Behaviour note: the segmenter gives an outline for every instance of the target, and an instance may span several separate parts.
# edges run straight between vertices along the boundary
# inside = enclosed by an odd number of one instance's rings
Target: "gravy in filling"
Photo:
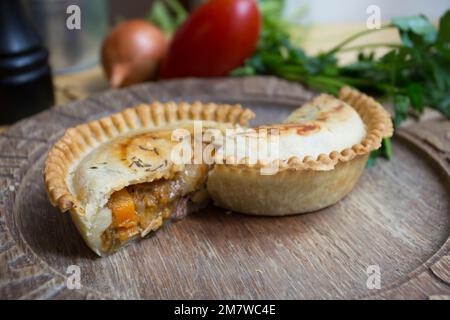
[[[151,182],[132,185],[113,193],[108,201],[107,206],[112,211],[112,223],[102,234],[103,247],[105,251],[113,251],[127,242],[136,238],[139,236],[143,237],[152,231],[156,231],[168,219],[174,216],[182,215],[187,212],[188,198],[204,188],[205,181],[207,176],[208,169],[208,165],[186,165],[185,169],[177,174],[173,179],[163,179]]]

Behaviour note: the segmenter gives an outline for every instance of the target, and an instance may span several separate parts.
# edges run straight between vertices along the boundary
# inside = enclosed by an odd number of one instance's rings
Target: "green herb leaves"
[[[397,126],[406,119],[407,115],[410,105],[410,98],[407,96],[398,94],[394,96],[394,105],[395,115],[394,122]]]
[[[446,44],[446,48],[449,49],[450,39],[450,11],[447,11],[441,18],[439,24],[438,42],[443,45]]]
[[[178,27],[185,21],[188,15],[187,11],[184,8],[177,0],[156,0],[153,5],[151,11],[148,16],[148,20],[150,21],[160,28],[166,34],[170,35],[175,32]]]
[[[400,33],[401,38],[404,45],[412,48],[412,47],[424,44],[431,44],[435,42],[437,37],[437,30],[425,16],[419,15],[420,16],[392,18],[392,22],[393,26],[397,27]]]
[[[381,156],[387,158],[387,159],[391,159],[393,155],[393,151],[392,147],[391,140],[385,137],[382,141],[382,145],[380,149],[376,150],[371,153],[367,162],[367,167],[371,167],[375,165],[376,161],[377,158]]]

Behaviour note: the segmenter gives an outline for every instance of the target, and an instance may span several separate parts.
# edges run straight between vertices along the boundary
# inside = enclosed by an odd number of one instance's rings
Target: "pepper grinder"
[[[54,102],[54,98],[51,71],[48,62],[48,53],[37,34],[27,19],[21,7],[20,1],[14,0],[0,0],[0,124],[7,124],[36,113],[52,106]]]

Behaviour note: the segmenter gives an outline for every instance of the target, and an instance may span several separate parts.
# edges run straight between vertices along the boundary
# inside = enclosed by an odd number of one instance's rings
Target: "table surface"
[[[49,148],[66,128],[149,100],[176,99],[240,103],[251,108],[257,114],[253,124],[281,121],[302,102],[310,100],[314,94],[297,84],[272,77],[248,77],[250,78],[194,79],[142,84],[118,91],[107,91],[84,100],[49,110],[15,124],[0,141],[0,297],[13,299],[124,298],[228,299],[321,298],[371,298],[450,299],[450,293],[450,187],[450,136],[450,123],[423,117],[421,122],[399,129],[393,142],[395,155],[391,161],[380,160],[375,168],[366,170],[354,190],[338,204],[311,214],[278,218],[244,216],[210,206],[176,223],[169,223],[153,237],[134,244],[109,257],[97,259],[83,243],[68,214],[62,215],[49,203],[42,179],[42,168]],[[78,291],[67,288],[68,266],[80,266],[82,288]],[[375,265],[380,268],[381,289],[373,291],[367,284],[367,267]]]

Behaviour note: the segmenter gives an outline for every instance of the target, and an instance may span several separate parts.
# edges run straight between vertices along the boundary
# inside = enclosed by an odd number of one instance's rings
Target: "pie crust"
[[[173,143],[165,137],[176,128],[192,128],[194,120],[201,120],[205,127],[224,129],[247,125],[249,120],[254,117],[253,112],[238,105],[226,105],[194,103],[162,103],[156,102],[151,104],[142,104],[136,107],[127,109],[122,112],[66,130],[65,134],[49,151],[44,169],[44,179],[47,192],[51,203],[63,212],[70,211],[72,219],[89,247],[99,255],[107,254],[120,248],[105,247],[104,232],[113,224],[114,216],[108,207],[109,199],[114,192],[122,190],[128,186],[151,182],[162,179],[169,180],[179,176],[184,170],[188,170],[186,165],[173,163],[168,155]],[[157,143],[159,151],[147,150],[146,143]],[[199,194],[194,194],[200,203],[206,198]],[[160,226],[160,222],[151,231]],[[121,245],[127,244],[125,240]]]
[[[211,197],[217,205],[233,211],[256,215],[278,216],[310,212],[324,208],[337,202],[350,192],[357,182],[364,168],[370,152],[379,148],[383,138],[391,137],[393,133],[393,127],[390,115],[378,102],[354,89],[345,87],[340,90],[339,99],[351,106],[359,115],[365,126],[366,133],[362,140],[349,148],[320,154],[315,158],[308,156],[301,158],[293,156],[285,160],[275,160],[272,164],[278,168],[277,174],[269,175],[261,175],[261,169],[268,164],[261,161],[251,164],[246,162],[235,164],[216,164],[209,174],[207,185],[207,189]]]

